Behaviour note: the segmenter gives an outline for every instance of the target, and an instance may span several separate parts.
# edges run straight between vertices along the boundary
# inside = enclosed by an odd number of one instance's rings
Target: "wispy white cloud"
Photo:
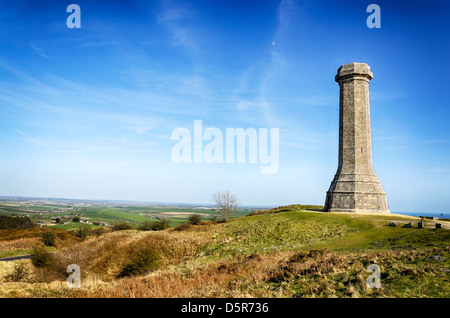
[[[338,101],[335,96],[330,96],[314,95],[312,96],[300,96],[292,100],[294,102],[300,104],[312,106],[335,106],[339,102]]]
[[[380,136],[372,137],[372,140],[396,140],[405,138],[405,137],[397,135],[390,135],[386,136],[387,135],[383,136]]]
[[[194,53],[198,48],[196,41],[196,37],[193,31],[186,22],[187,19],[192,19],[194,14],[193,11],[182,6],[182,4],[178,4],[176,5],[168,6],[158,14],[157,18],[157,22],[165,26],[171,34],[172,38],[172,44],[175,46],[180,46],[192,53]]]
[[[80,44],[80,48],[87,48],[102,47],[119,46],[124,45],[126,44],[121,41],[117,40],[110,40],[86,39],[85,41]]]
[[[70,81],[48,73],[42,75],[37,79],[10,66],[7,68],[21,80],[16,83],[0,83],[0,104],[3,110],[16,118],[18,125],[28,126],[33,132],[38,130],[47,136],[52,141],[47,143],[26,133],[10,124],[11,129],[33,143],[46,147],[53,153],[68,154],[83,154],[117,152],[153,152],[159,149],[157,144],[170,139],[170,118],[178,114],[189,113],[194,113],[193,107],[186,107],[186,104],[179,104],[180,98],[159,95],[147,90],[137,90],[120,88],[116,89],[105,87],[95,87]]]
[[[208,96],[212,94],[204,87],[201,77],[193,77],[175,76],[163,78],[161,88],[165,85],[167,91],[160,91],[147,88],[139,88],[107,87],[75,82],[50,73],[44,73],[38,78],[28,75],[9,65],[0,65],[20,79],[20,83],[0,83],[1,98],[8,103],[31,111],[64,116],[81,117],[93,119],[97,118],[104,120],[119,121],[126,125],[133,126],[152,126],[159,122],[169,115],[191,115],[198,114],[196,107],[195,99],[190,100],[186,98],[189,93],[193,96]]]
[[[437,174],[444,173],[450,173],[450,167],[440,166],[437,166],[433,167],[419,167],[416,169],[398,169],[399,172],[408,173],[424,173],[428,174],[437,173]]]
[[[407,146],[403,146],[399,145],[401,146],[396,146],[386,147],[378,148],[378,151],[396,151],[410,148]]]
[[[280,142],[283,147],[291,148],[295,149],[314,150],[321,150],[328,149],[331,144],[337,144],[338,132],[325,132],[317,133],[296,127],[294,128],[287,128],[282,131],[283,138]]]
[[[237,106],[238,110],[242,111],[246,111],[251,110],[249,111],[254,111],[258,109],[265,108],[267,107],[267,104],[264,105],[265,102],[256,101],[252,101],[245,99],[239,99]]]
[[[425,143],[429,143],[433,144],[438,143],[448,143],[449,141],[445,139],[428,139],[430,140],[426,140],[422,141]]]
[[[26,138],[27,140],[31,141],[36,144],[46,147],[49,145],[35,138],[29,136],[21,130],[17,129],[13,129],[13,131],[14,131]]]
[[[50,151],[53,153],[62,154],[81,154],[95,152],[103,152],[108,151],[106,152],[115,151],[119,151],[122,149],[118,148],[88,148],[84,149],[80,149],[64,150],[54,150]]]
[[[370,95],[370,100],[373,101],[382,101],[399,99],[404,98],[405,94],[400,91],[385,91],[371,90]]]
[[[269,59],[257,61],[244,71],[242,77],[238,82],[239,88],[236,92],[238,95],[248,93],[249,83],[253,81],[248,78],[258,78],[258,86],[256,89],[256,96],[252,99],[245,99],[238,97],[236,104],[237,110],[241,113],[249,111],[253,113],[252,118],[265,126],[280,127],[286,123],[279,116],[278,105],[270,98],[270,93],[274,93],[272,87],[274,83],[278,83],[280,74],[284,74],[289,68],[289,60],[285,58],[284,49],[284,44],[294,27],[295,16],[297,9],[295,2],[288,0],[282,0],[279,5],[277,11],[277,25],[273,39],[267,39],[267,47],[261,51],[265,54],[269,53]],[[279,104],[279,99],[275,102]]]
[[[30,45],[34,52],[42,57],[47,58],[48,58],[47,53],[46,55],[46,50],[44,48],[40,47],[33,41],[32,42],[31,40]]]
[[[149,159],[147,160],[128,161],[118,162],[113,163],[105,166],[106,169],[115,170],[125,167],[131,166],[142,165],[149,165],[161,161],[161,159]]]
[[[154,128],[152,127],[134,127],[135,132],[139,134],[143,134],[147,132],[152,130]]]

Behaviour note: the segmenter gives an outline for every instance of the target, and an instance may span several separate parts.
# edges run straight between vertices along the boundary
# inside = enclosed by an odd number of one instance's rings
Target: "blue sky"
[[[450,2],[446,1],[237,1],[231,0],[205,1],[37,1],[2,1],[0,37],[0,195],[211,203],[211,194],[219,190],[228,190],[237,196],[241,204],[278,205],[297,203],[322,204],[337,167],[339,86],[333,80],[339,66],[351,62],[368,62],[374,75],[370,89],[374,169],[384,187],[391,211],[448,212],[450,181],[450,117],[449,75],[450,28],[448,22]],[[203,127],[230,128],[280,128],[279,171],[275,174],[261,175],[259,164],[175,164],[171,159],[172,131],[180,126],[193,131],[194,120],[202,120]],[[66,7],[73,2],[81,7],[81,29],[68,29]],[[366,7],[373,2],[381,7],[381,29],[368,29]]]

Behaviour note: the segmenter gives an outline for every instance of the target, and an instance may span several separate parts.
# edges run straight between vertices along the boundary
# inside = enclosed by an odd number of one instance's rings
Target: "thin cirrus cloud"
[[[34,52],[40,56],[46,58],[48,58],[48,54],[47,56],[46,51],[44,48],[40,47],[33,41],[31,41],[30,44],[31,47]]]
[[[256,85],[256,94],[253,99],[239,99],[237,105],[238,111],[244,111],[248,110],[261,115],[259,116],[254,116],[259,122],[271,127],[281,127],[286,125],[286,121],[280,115],[279,108],[280,98],[279,85],[283,80],[291,71],[292,62],[288,56],[288,43],[293,34],[297,33],[297,17],[301,12],[297,2],[289,0],[282,0],[278,6],[276,14],[277,23],[275,28],[273,37],[268,39],[267,46],[262,50],[268,53],[268,59],[263,58],[253,64],[243,73],[243,77],[238,81],[241,85],[246,84],[241,88],[241,92],[245,92],[242,88],[249,88],[248,85],[255,85],[249,77],[259,78]]]
[[[48,144],[37,139],[29,136],[24,132],[22,130],[16,129],[11,129],[20,135],[24,137],[28,140],[34,143],[44,147],[48,147]]]
[[[157,22],[162,25],[166,27],[170,33],[172,38],[172,45],[176,46],[180,46],[194,55],[196,51],[199,48],[195,40],[197,37],[195,33],[191,27],[186,27],[189,25],[187,22],[195,17],[193,11],[183,7],[176,7],[172,6],[164,9],[158,14],[157,18]]]
[[[314,96],[302,96],[298,97],[293,100],[292,101],[301,105],[316,106],[334,106],[337,104],[336,97],[334,96],[312,95]]]

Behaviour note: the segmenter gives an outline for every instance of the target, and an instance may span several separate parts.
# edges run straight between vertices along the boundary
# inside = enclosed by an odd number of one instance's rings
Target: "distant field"
[[[121,221],[143,222],[149,220],[149,216],[144,216],[137,213],[121,211],[120,209],[116,209],[110,208],[112,209],[104,209],[99,211],[98,215],[98,219],[108,220]]]

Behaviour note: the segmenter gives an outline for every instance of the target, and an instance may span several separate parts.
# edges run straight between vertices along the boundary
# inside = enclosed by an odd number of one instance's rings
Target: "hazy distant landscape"
[[[77,227],[81,224],[86,222],[94,226],[93,222],[100,222],[105,225],[109,225],[120,222],[128,222],[132,224],[153,220],[167,219],[175,226],[186,221],[189,215],[195,213],[199,214],[206,220],[217,214],[216,208],[213,203],[205,204],[159,202],[148,202],[117,200],[97,200],[50,198],[22,197],[0,196],[0,215],[11,215],[26,216],[30,217],[33,221],[58,228],[68,229]],[[241,206],[234,217],[244,216],[252,212],[274,208],[274,206]],[[412,216],[417,216],[440,217],[440,213],[434,212],[417,212],[391,211],[395,213]],[[82,223],[73,222],[69,222],[76,216],[81,217]],[[63,220],[63,224],[56,224],[55,221],[58,217]],[[448,218],[450,214],[443,213],[444,218]]]
[[[189,215],[195,214],[199,214],[204,220],[208,220],[218,214],[213,204],[200,205],[192,204],[175,203],[119,201],[108,200],[102,201],[53,198],[7,197],[0,197],[0,215],[12,215],[29,217],[33,221],[39,224],[56,228],[69,229],[74,229],[83,224],[88,224],[94,227],[103,226],[111,226],[117,223],[126,222],[134,225],[142,222],[166,219],[170,222],[170,225],[175,226],[187,221]],[[273,207],[247,207],[243,206],[236,212],[235,217],[239,217],[257,211],[271,208]],[[80,217],[79,221],[75,222],[71,221],[76,217]],[[59,219],[58,223],[55,221]]]

